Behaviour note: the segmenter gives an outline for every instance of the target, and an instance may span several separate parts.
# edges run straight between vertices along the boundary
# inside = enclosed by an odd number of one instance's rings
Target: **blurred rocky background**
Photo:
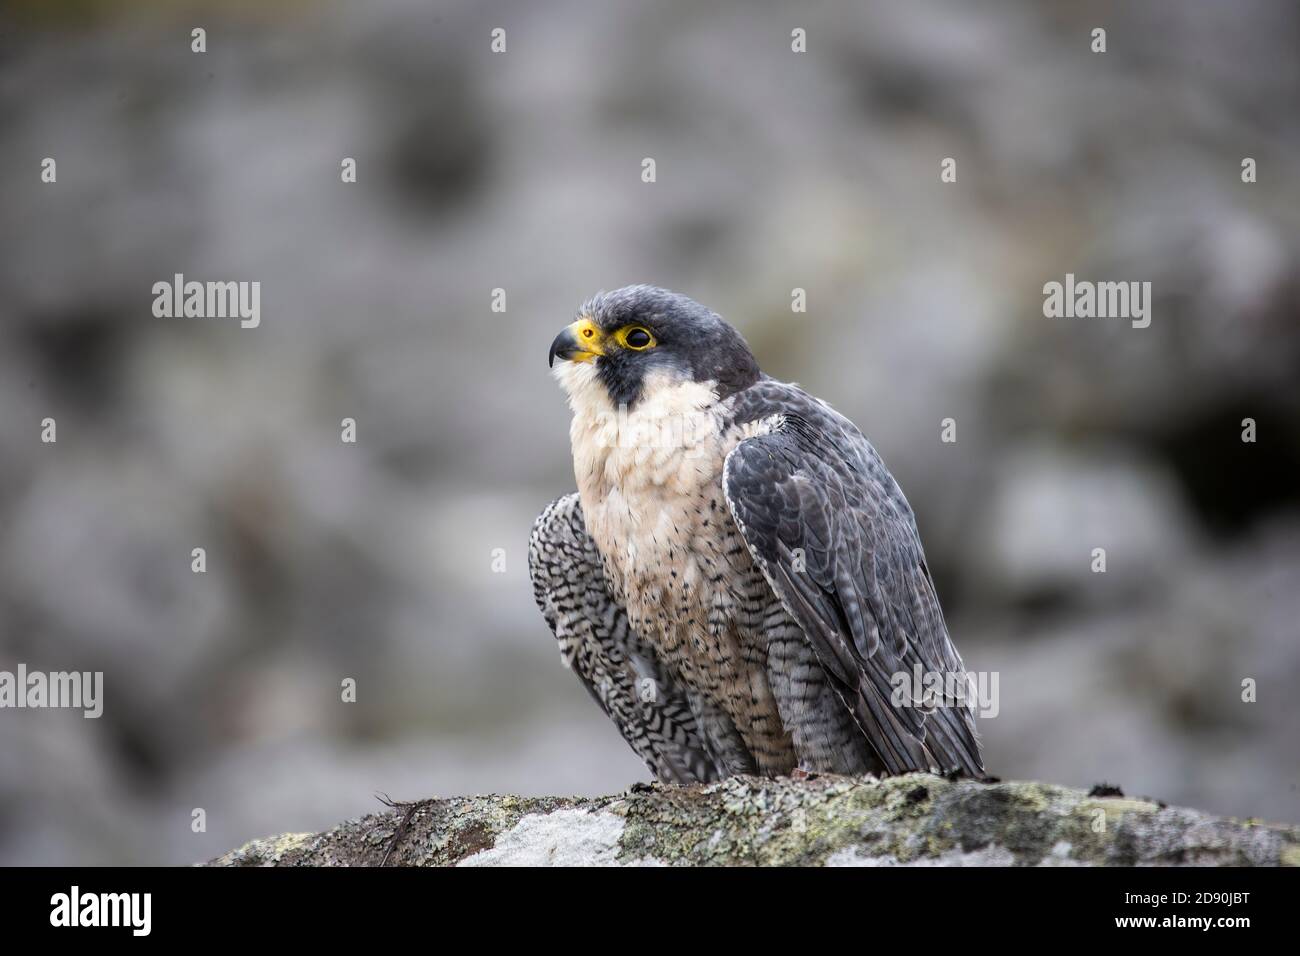
[[[565,406],[543,363],[550,339],[592,291],[644,280],[689,293],[734,321],[772,374],[801,381],[854,419],[878,447],[912,500],[954,635],[970,668],[1000,674],[1000,714],[981,723],[992,773],[1086,787],[1098,781],[1210,812],[1300,821],[1300,511],[1300,10],[1288,2],[750,4],[522,2],[23,3],[0,10],[0,666],[104,671],[104,717],[61,711],[0,711],[0,863],[184,863],[212,857],[259,834],[321,829],[393,799],[472,793],[602,794],[645,778],[645,771],[567,671],[531,599],[524,549],[532,518],[572,484]],[[1042,285],[1065,277],[1153,282],[1153,323],[1044,318]],[[173,277],[262,282],[262,324],[152,316],[152,284]],[[341,418],[357,419],[358,444],[340,442]],[[42,418],[58,420],[58,443],[40,443]],[[207,548],[208,573],[191,573],[191,549]],[[40,182],[42,158],[57,159],[57,184]],[[342,157],[357,159],[357,183],[340,182]],[[940,183],[942,158],[957,159],[957,183]],[[1258,161],[1258,183],[1241,182],[1242,157]],[[642,158],[656,159],[658,182],[640,182]],[[807,53],[790,52],[793,28],[807,29]],[[793,288],[807,289],[808,312],[791,313]],[[1258,681],[1258,703],[1241,702],[1243,678]],[[1107,28],[1107,53],[1089,50],[1096,26]],[[1258,442],[1240,441],[1244,417],[1257,420]],[[202,26],[208,52],[191,53],[191,29]],[[939,441],[946,417],[957,420],[957,443]],[[1089,570],[1096,547],[1107,549],[1107,573]],[[355,704],[339,698],[346,677],[358,681]],[[495,27],[506,30],[507,52],[490,52]],[[206,810],[207,832],[191,832],[193,809]]]

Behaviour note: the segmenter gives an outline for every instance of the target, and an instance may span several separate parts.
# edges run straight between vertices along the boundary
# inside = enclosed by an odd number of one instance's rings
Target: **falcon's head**
[[[652,286],[636,285],[597,295],[580,308],[577,320],[561,332],[551,344],[548,361],[572,402],[580,396],[606,398],[612,408],[631,407],[661,391],[689,382],[711,384],[720,399],[756,382],[761,374],[754,356],[741,335],[714,312],[685,296]]]

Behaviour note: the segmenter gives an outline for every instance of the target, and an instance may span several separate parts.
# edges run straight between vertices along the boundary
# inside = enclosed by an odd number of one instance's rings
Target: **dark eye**
[[[643,349],[651,345],[654,341],[652,336],[646,329],[640,328],[633,328],[628,331],[625,336],[625,341],[628,347],[635,349]]]

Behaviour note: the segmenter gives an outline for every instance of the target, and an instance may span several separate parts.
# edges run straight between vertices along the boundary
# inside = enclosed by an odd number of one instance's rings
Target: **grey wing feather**
[[[757,388],[765,415],[775,415],[771,432],[742,441],[728,456],[724,468],[724,489],[730,510],[754,558],[783,604],[803,629],[835,686],[889,773],[956,769],[971,775],[982,775],[983,764],[969,701],[939,706],[909,698],[905,707],[893,704],[894,674],[912,675],[918,663],[922,673],[965,674],[962,662],[948,635],[909,505],[874,450],[851,423],[795,387],[767,381]]]
[[[625,609],[613,599],[607,587],[598,551],[586,530],[577,493],[557,499],[537,518],[530,541],[529,564],[537,604],[560,644],[564,659],[634,750],[661,781],[684,783],[716,780],[721,776],[711,748],[715,742],[702,737],[690,697],[628,623]]]

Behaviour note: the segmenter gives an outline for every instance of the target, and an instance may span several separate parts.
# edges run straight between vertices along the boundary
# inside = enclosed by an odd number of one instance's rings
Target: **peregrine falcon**
[[[578,491],[553,501],[534,523],[528,559],[536,600],[568,664],[646,765],[663,782],[709,781],[736,774],[956,772],[979,776],[984,768],[969,699],[920,694],[897,675],[966,673],[946,628],[910,506],[874,448],[852,423],[806,391],[763,374],[743,337],[717,314],[683,295],[650,286],[633,286],[594,296],[551,344],[548,360],[573,412],[570,436]]]

